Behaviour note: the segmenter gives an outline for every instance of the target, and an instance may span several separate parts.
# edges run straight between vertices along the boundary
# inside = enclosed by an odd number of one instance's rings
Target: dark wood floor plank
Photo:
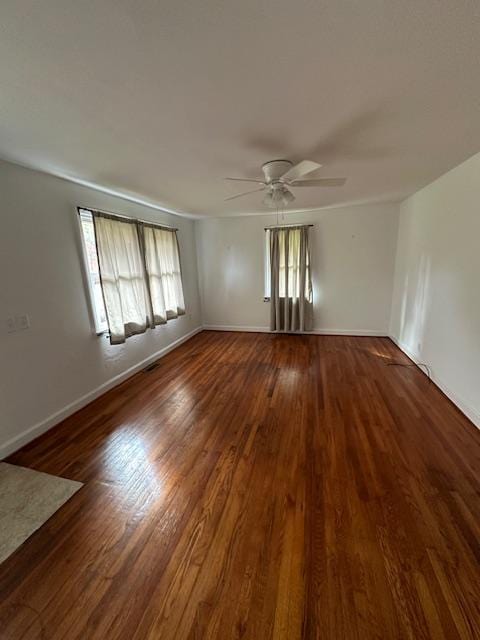
[[[84,482],[84,487],[0,567],[0,637],[4,640],[179,640],[186,639],[303,640],[471,640],[480,637],[480,482],[480,433],[415,366],[409,360],[386,338],[202,332],[163,358],[151,372],[141,372],[11,456],[7,461]]]

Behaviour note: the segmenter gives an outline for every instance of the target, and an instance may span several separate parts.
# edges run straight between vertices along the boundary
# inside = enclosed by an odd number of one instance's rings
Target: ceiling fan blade
[[[302,180],[295,181],[289,183],[289,186],[294,187],[339,187],[344,185],[346,181],[346,178],[318,178],[320,179]]]
[[[319,168],[323,166],[313,161],[305,160],[292,167],[285,173],[281,177],[281,179],[291,181],[296,180]]]
[[[264,182],[263,180],[255,179],[247,179],[230,177],[226,177],[225,180],[234,181],[246,182],[250,182],[264,184]]]
[[[248,194],[264,191],[265,188],[263,187],[259,188],[261,189],[256,189],[246,192],[241,193],[236,195],[225,198],[225,201],[231,200],[248,195]]]

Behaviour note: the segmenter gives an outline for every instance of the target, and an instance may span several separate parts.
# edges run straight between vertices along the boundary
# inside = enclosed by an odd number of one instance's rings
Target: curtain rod
[[[104,214],[118,218],[127,220],[140,222],[149,225],[168,229],[174,231],[178,231],[178,228],[162,223],[158,223],[133,217],[104,210],[98,208],[77,206],[77,210],[80,215],[81,210],[92,212],[96,211],[100,213]]]
[[[265,230],[279,228],[285,228],[306,227],[312,227],[315,225],[311,224],[284,224],[282,225],[275,225],[267,226],[263,229]]]

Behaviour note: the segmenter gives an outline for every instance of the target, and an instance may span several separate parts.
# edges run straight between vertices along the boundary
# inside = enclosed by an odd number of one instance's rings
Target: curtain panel
[[[280,331],[291,332],[312,330],[313,321],[313,298],[310,269],[309,226],[283,227],[270,229],[270,261],[271,283],[271,304],[270,327],[272,331]]]
[[[109,328],[111,344],[120,344],[133,335],[143,333],[147,330],[185,313],[178,241],[175,230],[166,229],[131,219],[125,219],[101,212],[92,211],[94,225],[101,285]]]
[[[144,247],[145,263],[153,315],[154,325],[162,324],[185,313],[185,308],[182,283],[178,241],[176,233],[168,230],[140,223],[140,229]]]

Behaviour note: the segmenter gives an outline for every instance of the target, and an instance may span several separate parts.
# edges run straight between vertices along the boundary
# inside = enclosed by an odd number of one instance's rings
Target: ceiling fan
[[[267,191],[262,202],[272,209],[287,205],[296,199],[290,188],[303,187],[339,187],[345,184],[347,178],[323,178],[302,180],[302,177],[320,168],[322,165],[312,161],[304,160],[295,165],[289,160],[273,160],[263,164],[262,168],[264,175],[264,179],[233,178],[229,177],[225,180],[256,183],[262,185],[258,188],[226,198],[227,201],[260,191]]]

